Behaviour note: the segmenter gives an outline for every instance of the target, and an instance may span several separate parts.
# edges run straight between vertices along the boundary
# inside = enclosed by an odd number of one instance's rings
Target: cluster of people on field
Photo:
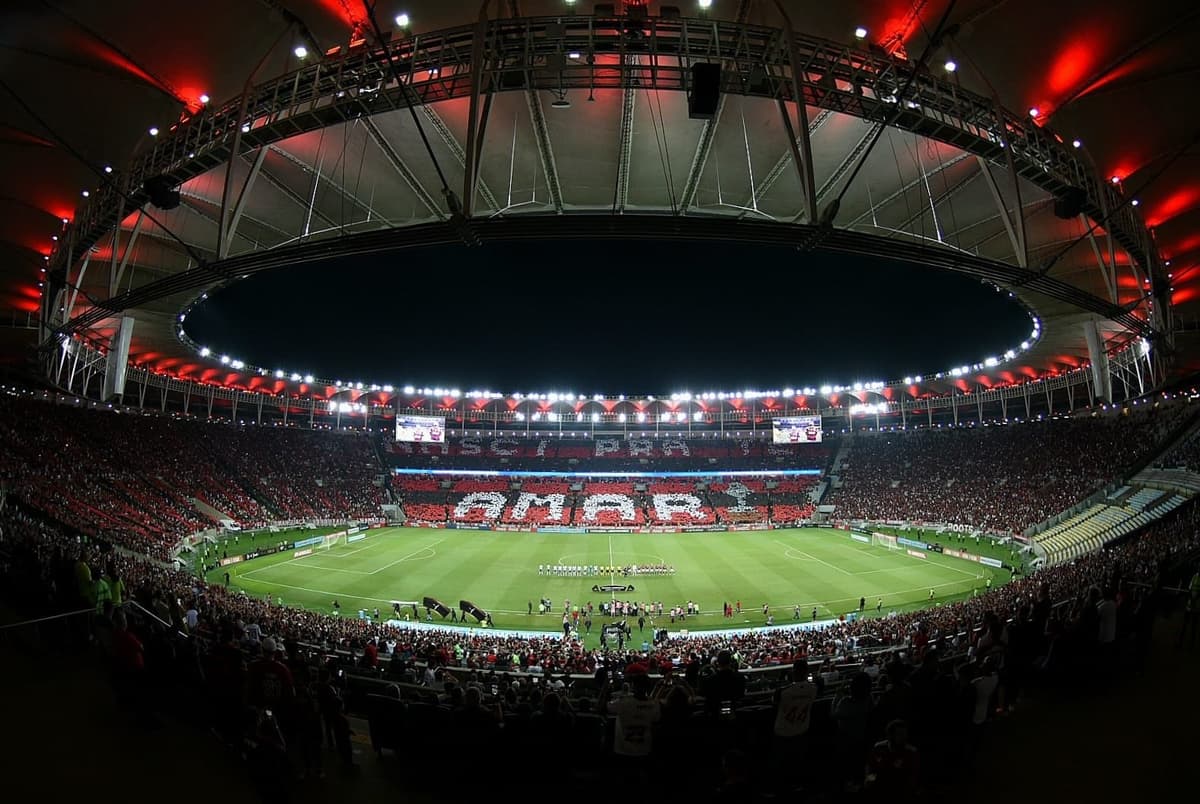
[[[624,577],[635,576],[660,575],[675,575],[675,569],[672,565],[666,564],[634,565],[590,565],[538,564],[538,574],[543,576],[576,577],[620,576]]]

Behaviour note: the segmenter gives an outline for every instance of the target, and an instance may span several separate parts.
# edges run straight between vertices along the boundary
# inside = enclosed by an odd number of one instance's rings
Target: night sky
[[[522,392],[558,390],[592,394],[757,389],[894,379],[975,362],[1015,346],[1030,333],[1029,317],[1013,300],[974,279],[904,264],[840,255],[731,244],[609,242],[525,243],[415,250],[292,267],[245,280],[215,294],[189,314],[185,329],[200,344],[253,365],[354,382]]]

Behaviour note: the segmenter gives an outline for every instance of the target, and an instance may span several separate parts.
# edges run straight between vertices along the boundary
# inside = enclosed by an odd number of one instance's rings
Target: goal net
[[[891,549],[899,549],[899,545],[895,536],[877,532],[872,532],[872,542],[873,544]]]

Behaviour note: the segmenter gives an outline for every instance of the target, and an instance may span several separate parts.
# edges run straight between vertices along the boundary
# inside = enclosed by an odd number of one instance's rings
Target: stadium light
[[[600,421],[600,414],[598,413],[592,413],[591,416],[591,420],[594,424],[595,423]]]
[[[1121,178],[1117,175],[1113,175],[1110,180],[1112,184],[1116,185],[1121,182]]]
[[[903,381],[905,385],[911,384],[912,382],[912,378],[908,376],[906,376]]]
[[[236,370],[241,370],[244,366],[244,362],[236,359],[231,361],[231,367]]]
[[[294,48],[293,53],[295,57],[302,60],[306,58],[308,54],[307,48],[303,45],[298,45]]]
[[[104,166],[104,171],[106,174],[110,174],[113,172],[113,168],[109,165]]]
[[[700,9],[705,10],[711,8],[713,0],[698,0],[698,5]]]
[[[88,190],[83,190],[81,194],[83,198],[88,198],[90,194]]]
[[[410,18],[408,14],[403,12],[396,15],[395,20],[396,25],[401,28],[407,28],[410,24]]]
[[[1029,110],[1029,114],[1031,118],[1037,118],[1041,116],[1040,111],[1038,107],[1031,107]]]
[[[211,350],[207,347],[201,347],[199,354],[203,357],[207,357],[211,355]]]
[[[619,414],[618,415],[618,421],[622,423],[626,422],[627,417],[625,413],[621,413]]]
[[[866,38],[868,34],[868,31],[865,27],[859,26],[854,29],[854,35],[856,39],[862,40]]]
[[[159,132],[159,128],[153,126],[148,129],[149,135],[153,137],[157,136]]]
[[[703,411],[696,411],[693,415],[693,419],[698,422],[703,421],[704,415]]]
[[[205,93],[201,93],[198,99],[202,105],[207,105],[210,101],[210,97]]]
[[[794,390],[790,388],[785,388],[783,391],[783,395],[789,397],[794,395]]]
[[[1131,201],[1131,205],[1135,207],[1139,205],[1140,201],[1136,198]]]
[[[285,374],[283,370],[275,370],[274,375],[277,379],[281,379],[283,378]]]
[[[403,388],[403,392],[408,395],[411,395],[415,393],[415,389],[413,385],[408,385]]]
[[[827,396],[833,393],[833,389],[830,385],[825,385],[820,387],[820,393]]]
[[[313,383],[314,379],[311,374],[307,374],[303,376],[303,381],[307,384]]]
[[[643,423],[646,421],[646,414],[643,412],[638,412],[636,417],[638,422]]]
[[[1081,147],[1082,146],[1082,142],[1078,139],[1074,139],[1072,142],[1072,146],[1077,149]]]
[[[945,61],[944,68],[946,72],[951,73],[955,72],[957,68],[957,64],[953,59]]]

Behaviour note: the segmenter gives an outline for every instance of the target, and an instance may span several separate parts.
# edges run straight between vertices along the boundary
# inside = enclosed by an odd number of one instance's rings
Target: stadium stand
[[[807,771],[818,785],[857,784],[873,761],[870,744],[894,718],[911,723],[913,745],[947,768],[965,759],[963,750],[999,711],[1007,711],[1029,686],[1076,678],[1116,651],[1143,651],[1153,597],[1145,586],[1200,549],[1199,508],[1187,505],[1131,541],[1042,571],[968,600],[931,610],[840,623],[816,630],[787,629],[673,637],[642,651],[630,645],[596,652],[555,637],[507,637],[450,630],[403,628],[288,609],[239,595],[129,555],[107,551],[103,542],[80,543],[70,531],[11,500],[0,513],[5,558],[0,571],[5,596],[53,608],[94,607],[97,645],[110,647],[118,699],[132,709],[166,709],[178,701],[207,700],[202,718],[234,745],[246,734],[245,707],[272,708],[288,729],[295,721],[317,724],[335,746],[337,725],[347,710],[366,716],[373,747],[400,751],[460,734],[468,721],[477,740],[504,726],[505,740],[495,742],[496,759],[526,757],[552,735],[594,739],[588,754],[593,768],[620,749],[611,729],[622,711],[613,690],[640,697],[646,685],[659,684],[651,755],[666,760],[684,750],[692,759],[719,755],[725,745],[767,746],[776,721],[778,676],[745,674],[745,668],[776,667],[785,673],[800,659],[800,677],[813,676]],[[856,701],[873,714],[859,726],[863,741],[846,740]],[[432,752],[426,770],[448,761],[453,752]],[[275,691],[257,683],[265,671],[283,682]],[[677,794],[688,782],[671,780]],[[544,720],[566,716],[557,726]]]
[[[1152,455],[1189,411],[1173,406],[1161,412],[1144,411],[1126,416],[1048,420],[999,427],[862,434],[851,439],[846,464],[835,470],[840,479],[825,502],[835,505],[838,519],[923,522],[976,527],[988,531],[1016,534],[1079,502]]]
[[[379,517],[385,492],[373,482],[381,472],[369,440],[365,436],[274,428],[255,428],[105,410],[89,410],[4,394],[0,399],[0,478],[26,501],[86,535],[101,537],[163,557],[182,536],[218,524],[214,511],[246,528],[275,520],[305,520],[329,518]],[[196,499],[209,509],[204,513],[195,503]]]
[[[797,469],[824,469],[835,450],[836,441],[819,444],[777,445],[764,440],[742,437],[672,438],[656,437],[621,439],[616,438],[504,437],[479,437],[450,438],[443,444],[389,442],[385,455],[391,466],[400,468],[480,470],[495,469],[501,459],[505,469],[565,472],[669,470],[673,471],[704,470],[734,465],[743,470]]]
[[[656,525],[690,525],[794,523],[810,520],[816,508],[810,496],[818,478],[807,476],[799,480],[772,477],[697,485],[696,481],[656,481],[643,486],[635,481],[591,481],[579,484],[579,491],[572,491],[573,479],[521,479],[515,480],[445,479],[421,475],[404,475],[396,480],[395,489],[400,506],[410,523],[440,524],[444,523],[526,525],[549,524],[590,524],[613,526]],[[587,519],[588,499],[594,497],[605,511],[598,519]],[[442,488],[443,481],[451,486],[447,491]]]

